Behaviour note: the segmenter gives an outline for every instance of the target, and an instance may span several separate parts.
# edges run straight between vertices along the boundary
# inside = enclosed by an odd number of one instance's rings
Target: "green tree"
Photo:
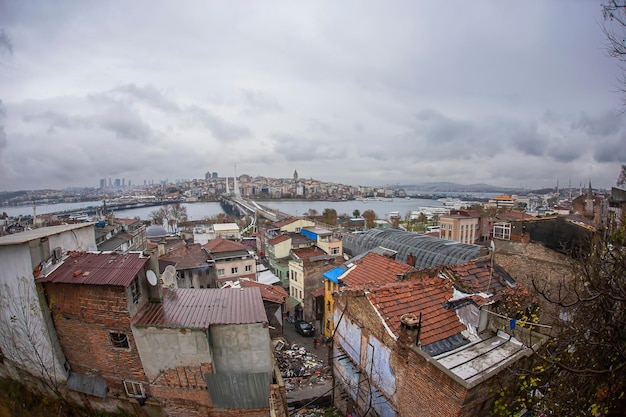
[[[325,208],[322,214],[322,221],[327,224],[332,225],[336,225],[337,223],[337,213],[335,209],[329,208]]]
[[[366,210],[362,213],[362,217],[365,219],[365,223],[367,228],[375,228],[376,224],[375,222],[376,218],[376,214],[373,210],[369,209],[367,210]]]
[[[361,213],[360,214],[360,210],[356,209],[355,209],[352,214],[354,218],[358,218],[359,217]]]

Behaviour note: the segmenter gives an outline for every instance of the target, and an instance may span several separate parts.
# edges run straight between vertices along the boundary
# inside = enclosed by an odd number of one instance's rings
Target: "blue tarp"
[[[338,277],[345,273],[347,269],[346,266],[342,265],[340,266],[335,268],[331,270],[324,273],[323,274],[324,277],[329,280],[333,282],[338,284],[339,282]]]
[[[300,233],[310,239],[314,241],[317,241],[318,235],[315,233],[311,231],[303,229],[301,229]]]

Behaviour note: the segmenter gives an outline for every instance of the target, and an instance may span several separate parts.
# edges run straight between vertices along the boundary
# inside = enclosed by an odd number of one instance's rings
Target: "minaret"
[[[594,198],[590,179],[589,181],[588,189],[587,193],[587,197],[585,201],[585,214],[589,216],[593,216],[594,214]]]

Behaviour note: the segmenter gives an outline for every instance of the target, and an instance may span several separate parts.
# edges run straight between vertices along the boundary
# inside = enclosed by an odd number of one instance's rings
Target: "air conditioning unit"
[[[61,259],[62,255],[62,248],[60,247],[55,247],[53,250],[53,260],[55,260],[56,261]]]

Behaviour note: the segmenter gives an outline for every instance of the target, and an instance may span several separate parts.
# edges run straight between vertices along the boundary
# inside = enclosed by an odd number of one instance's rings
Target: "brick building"
[[[488,324],[481,332],[481,337],[471,338],[453,310],[443,306],[452,296],[452,288],[446,288],[445,282],[439,281],[413,281],[375,289],[368,293],[357,290],[343,292],[337,301],[336,318],[343,316],[337,327],[333,355],[337,360],[332,364],[336,383],[335,404],[341,411],[363,414],[371,407],[379,416],[481,416],[487,414],[498,385],[494,376],[532,352],[520,340],[505,332],[506,323],[497,323],[488,316],[484,319]]]
[[[149,303],[150,292],[146,278],[148,259],[139,253],[97,253],[73,252],[52,272],[38,279],[37,283],[42,284],[48,301],[52,306],[51,311],[59,341],[69,365],[70,373],[68,388],[103,399],[109,398],[136,399],[143,404],[150,395],[149,382],[144,372],[131,329],[131,319],[145,304]]]
[[[167,289],[155,284],[149,268],[158,262],[138,253],[102,253],[72,252],[54,270],[38,279],[49,302],[60,346],[66,357],[69,371],[68,388],[87,395],[82,399],[95,408],[105,410],[120,408],[138,415],[163,416],[267,416],[271,411],[286,417],[285,388],[275,363],[271,347],[268,321],[259,288],[223,289]]]
[[[484,416],[489,411],[499,382],[495,375],[507,376],[504,370],[530,354],[528,332],[490,312],[490,304],[496,301],[495,297],[482,292],[488,285],[496,295],[501,290],[515,286],[511,279],[499,269],[497,278],[490,277],[490,265],[471,263],[454,266],[455,270],[433,270],[430,277],[418,272],[394,283],[363,289],[346,289],[335,292],[334,316],[335,330],[333,341],[333,372],[335,379],[334,405],[347,414],[353,412],[360,416],[372,411],[381,416]],[[534,349],[542,339],[539,335],[533,335]]]

